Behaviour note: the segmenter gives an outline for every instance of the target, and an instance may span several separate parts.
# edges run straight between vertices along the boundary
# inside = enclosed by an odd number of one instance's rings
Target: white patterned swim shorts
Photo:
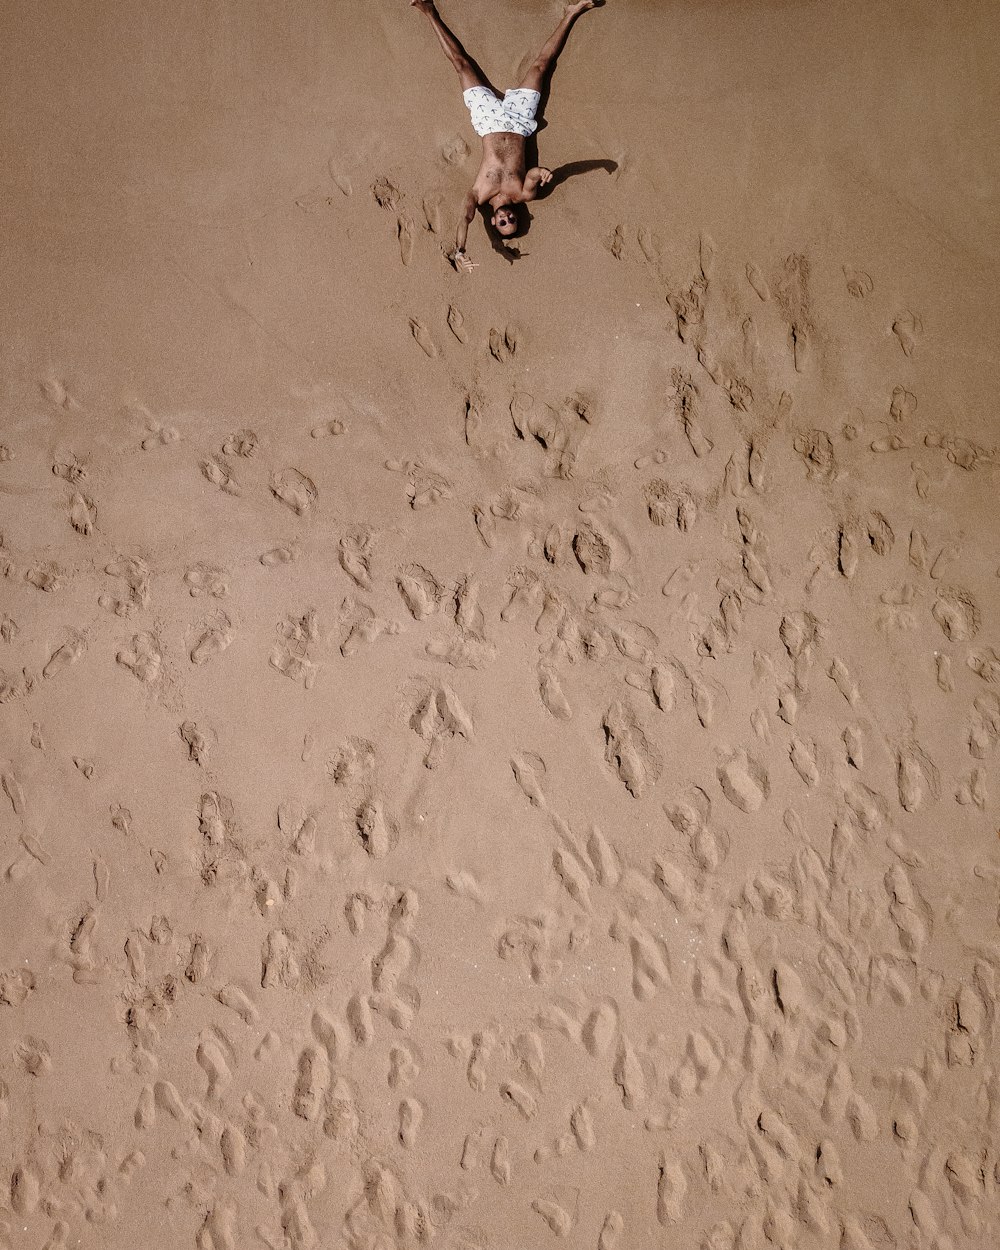
[[[482,136],[493,133],[514,133],[528,138],[538,129],[534,119],[540,102],[540,92],[527,88],[515,88],[507,90],[502,101],[486,86],[475,86],[464,91],[464,100],[470,112],[473,127],[478,135]]]

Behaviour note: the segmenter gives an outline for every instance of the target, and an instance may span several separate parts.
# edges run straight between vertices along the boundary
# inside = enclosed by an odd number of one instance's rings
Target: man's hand
[[[522,200],[528,201],[535,198],[540,188],[553,181],[554,175],[550,169],[543,167],[535,167],[528,171],[523,180],[523,187]]]
[[[451,260],[457,271],[464,273],[471,273],[477,267],[478,263],[472,261],[462,249],[457,249],[452,255]]]

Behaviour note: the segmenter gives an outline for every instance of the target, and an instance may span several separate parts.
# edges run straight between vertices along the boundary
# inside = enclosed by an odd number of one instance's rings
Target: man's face
[[[492,220],[492,224],[499,234],[505,237],[509,237],[515,234],[518,228],[518,220],[516,211],[513,206],[505,205],[495,210]]]

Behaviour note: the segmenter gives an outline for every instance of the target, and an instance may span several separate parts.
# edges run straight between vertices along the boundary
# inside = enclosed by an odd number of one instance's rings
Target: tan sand
[[[1000,1121],[997,752],[1000,735],[997,6],[976,1],[611,3],[581,18],[558,65],[538,148],[547,166],[600,161],[535,206],[521,261],[507,266],[472,224],[473,275],[458,275],[444,259],[478,156],[453,70],[406,2],[41,3],[3,5],[0,555],[0,1243],[9,1250],[517,1248],[724,1250],[989,1250],[1000,1243]],[[500,84],[515,80],[559,13],[536,0],[442,0],[443,13]]]

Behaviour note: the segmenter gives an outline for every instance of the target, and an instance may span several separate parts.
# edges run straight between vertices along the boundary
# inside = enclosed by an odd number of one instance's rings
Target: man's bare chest
[[[477,176],[474,188],[479,203],[483,203],[501,194],[513,196],[519,195],[523,188],[523,162],[500,163],[494,160],[484,161]]]

